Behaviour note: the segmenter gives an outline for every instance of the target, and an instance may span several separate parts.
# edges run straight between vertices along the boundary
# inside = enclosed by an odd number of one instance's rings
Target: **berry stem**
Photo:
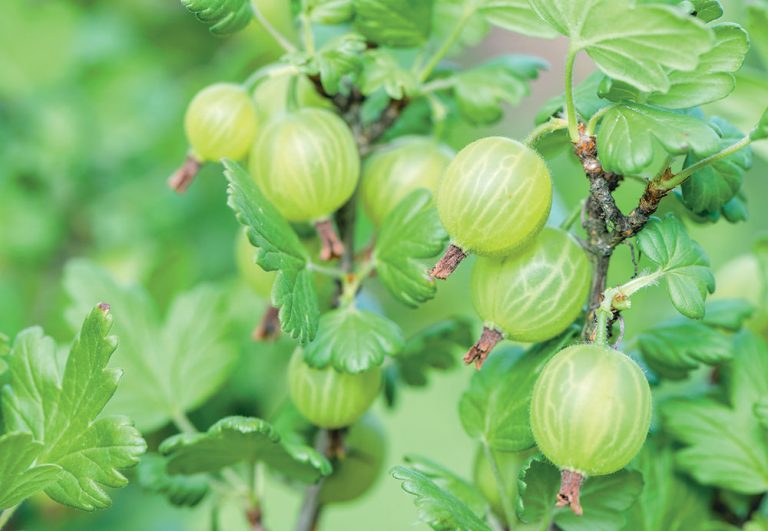
[[[556,507],[562,507],[569,506],[573,513],[580,516],[584,513],[580,503],[580,490],[585,478],[582,474],[573,470],[562,469],[561,472],[561,484],[560,489],[557,495]]]
[[[518,522],[514,508],[513,501],[508,494],[508,490],[494,453],[492,449],[484,441],[483,446],[484,454],[493,474],[504,511],[505,523],[508,529],[514,529]]]
[[[579,139],[578,123],[573,90],[573,75],[574,67],[577,51],[573,50],[569,50],[566,60],[565,73],[565,109],[568,126],[569,135],[572,143],[577,143]]]
[[[476,8],[473,2],[468,2],[465,6],[462,15],[457,21],[451,32],[442,44],[419,74],[418,78],[420,83],[425,82],[440,62],[449,52],[461,35],[465,26],[475,13]]]
[[[452,274],[461,262],[468,255],[463,250],[454,244],[450,244],[442,257],[435,266],[431,269],[429,273],[431,277],[443,280]]]
[[[281,330],[279,318],[279,309],[270,305],[266,310],[255,329],[253,330],[251,338],[255,341],[275,340],[279,335]]]
[[[169,178],[168,183],[169,187],[178,193],[182,193],[186,191],[193,181],[202,166],[202,162],[193,155],[188,153],[182,166]]]
[[[297,51],[296,47],[283,34],[279,32],[261,12],[254,1],[250,3],[255,17],[264,28],[283,49],[286,53],[292,53]]]
[[[480,339],[470,348],[464,358],[465,364],[475,363],[476,368],[479,370],[487,357],[496,345],[503,340],[503,334],[494,328],[485,327],[484,325]]]
[[[339,258],[343,256],[345,251],[345,247],[338,235],[332,221],[328,218],[315,222],[315,228],[321,241],[322,245],[319,257],[322,261],[327,261],[335,258]]]

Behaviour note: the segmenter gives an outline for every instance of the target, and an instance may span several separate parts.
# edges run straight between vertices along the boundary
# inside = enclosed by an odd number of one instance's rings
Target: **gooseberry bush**
[[[187,191],[204,165],[222,165],[229,206],[240,225],[232,244],[243,283],[269,304],[254,325],[253,341],[273,342],[263,355],[282,359],[247,390],[267,400],[274,381],[285,381],[290,399],[258,417],[227,402],[202,426],[186,415],[212,399],[236,367],[236,353],[225,337],[233,313],[257,310],[229,304],[220,291],[207,285],[177,296],[162,322],[146,291],[126,287],[85,260],[68,263],[65,274],[72,324],[85,320],[68,353],[32,327],[3,347],[2,435],[0,439],[0,523],[6,524],[22,501],[41,490],[56,502],[89,511],[110,505],[107,489],[124,486],[128,477],[177,506],[211,505],[213,529],[230,529],[218,518],[223,501],[235,497],[241,525],[265,530],[269,519],[263,477],[268,472],[296,489],[302,497],[295,530],[323,529],[324,508],[360,498],[384,472],[387,433],[370,408],[379,397],[395,409],[401,388],[425,386],[432,372],[452,368],[460,351],[475,370],[467,389],[455,392],[461,424],[477,448],[470,480],[426,456],[408,455],[389,473],[417,505],[417,518],[434,529],[493,530],[507,529],[630,530],[766,529],[768,518],[768,244],[758,240],[753,253],[734,262],[728,275],[745,281],[708,302],[717,285],[705,251],[687,229],[743,221],[748,213],[742,182],[752,163],[752,145],[768,138],[768,101],[746,101],[751,126],[745,131],[715,113],[717,104],[733,93],[752,39],[768,65],[768,3],[751,5],[746,26],[726,20],[719,0],[300,0],[277,2],[238,0],[182,0],[182,4],[217,36],[226,37],[254,23],[282,48],[282,56],[239,82],[215,81],[190,100],[183,123],[189,153],[168,184],[177,192]],[[544,104],[528,136],[456,140],[456,131],[495,125],[531,92],[546,62],[531,55],[507,54],[461,67],[451,60],[479,43],[492,27],[537,39],[567,39],[563,94]],[[480,327],[460,316],[435,323],[407,337],[376,298],[417,309],[455,282],[458,269],[472,269],[468,293]],[[633,327],[632,308],[641,289],[650,294],[641,304],[671,304],[679,315],[639,330]],[[583,198],[569,213],[555,212],[559,185],[569,181],[583,184]],[[573,82],[577,57],[592,60],[595,71],[580,83]],[[630,257],[635,274],[616,276],[611,259],[620,254]],[[443,412],[413,429],[428,430]]]

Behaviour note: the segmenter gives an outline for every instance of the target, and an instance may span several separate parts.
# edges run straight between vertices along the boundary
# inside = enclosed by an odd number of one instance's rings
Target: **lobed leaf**
[[[364,39],[361,35],[354,33],[349,33],[337,37],[328,41],[310,61],[308,73],[319,75],[323,89],[328,95],[334,95],[347,89],[343,84],[343,80],[348,78],[353,80],[357,78],[363,66],[363,53],[367,47]]]
[[[761,117],[758,123],[755,128],[751,132],[749,137],[753,140],[759,140],[763,139],[768,138],[768,107],[761,116]]]
[[[209,493],[209,480],[203,475],[195,475],[185,476],[168,474],[166,469],[167,459],[157,454],[146,454],[141,460],[137,469],[137,480],[140,486],[148,491],[164,495],[173,506],[190,507],[197,505]]]
[[[555,508],[555,502],[560,483],[560,474],[557,468],[546,460],[539,454],[531,458],[521,469],[519,478],[518,517],[525,523],[539,523],[542,530],[553,523],[565,531],[618,530],[624,526],[626,511],[633,505],[643,489],[643,479],[641,474],[635,471],[623,470],[610,475],[587,478],[582,487],[580,499],[584,511],[582,516],[575,515],[569,508]]]
[[[409,306],[413,307],[434,297],[436,290],[435,281],[429,276],[424,260],[434,258],[443,249],[448,237],[440,222],[437,212],[433,205],[430,192],[424,189],[417,189],[404,198],[385,218],[373,252],[377,273],[382,283],[396,299]]]
[[[436,530],[455,530],[490,531],[490,527],[461,500],[447,490],[440,487],[431,479],[423,473],[413,469],[401,466],[393,467],[391,472],[393,477],[402,482],[402,487],[404,491],[415,496],[414,502],[418,509],[420,520]]]
[[[363,94],[369,95],[381,89],[392,99],[400,100],[415,93],[419,83],[411,70],[402,67],[391,53],[379,50],[372,50],[365,53],[362,72],[360,78],[360,88]]]
[[[404,458],[405,462],[414,470],[423,474],[433,481],[441,488],[452,494],[466,504],[475,515],[483,515],[487,509],[487,502],[476,486],[445,467],[423,456],[407,455]]]
[[[463,394],[459,403],[459,413],[461,422],[468,435],[484,442],[493,450],[513,452],[531,448],[535,443],[531,429],[529,416],[530,402],[534,384],[545,364],[572,340],[576,333],[576,328],[571,328],[560,336],[549,341],[535,345],[524,352],[517,348],[497,348],[484,364],[480,371],[473,374],[469,388]]]
[[[352,305],[327,312],[321,318],[317,337],[304,348],[304,361],[313,368],[324,368],[331,365],[339,372],[358,373],[383,364],[385,356],[397,354],[404,347],[404,340],[400,327],[388,318],[369,311],[359,309]]]
[[[162,427],[178,413],[193,409],[210,397],[222,384],[230,373],[237,359],[237,353],[225,339],[228,320],[223,295],[213,288],[202,286],[179,296],[173,301],[163,325],[158,317],[156,307],[142,288],[119,285],[106,271],[86,261],[72,261],[66,265],[64,275],[65,288],[72,301],[66,313],[71,324],[75,324],[77,318],[98,300],[108,300],[111,304],[110,312],[116,317],[115,331],[122,339],[111,363],[126,370],[121,383],[106,409],[106,413],[121,412],[132,418],[141,431],[150,432]]]
[[[511,31],[534,37],[552,38],[556,36],[556,32],[540,17],[527,0],[482,0],[479,7],[479,11],[490,24]]]
[[[354,0],[355,16],[355,28],[368,40],[374,43],[386,46],[407,48],[419,46],[425,43],[429,36],[431,30],[432,10],[433,0]]]
[[[247,26],[253,16],[250,0],[181,0],[182,4],[202,22],[208,25],[211,33],[221,36],[237,32]]]
[[[530,0],[531,5],[545,21],[562,34],[570,38],[571,51],[585,50],[602,72],[614,79],[628,83],[646,92],[668,90],[671,85],[667,69],[691,71],[697,66],[700,56],[711,49],[713,44],[712,32],[698,19],[687,16],[671,6],[635,4],[629,0]]]
[[[165,440],[160,447],[160,452],[168,457],[167,468],[168,473],[185,475],[214,472],[241,462],[251,463],[262,462],[276,471],[292,479],[308,483],[315,483],[319,478],[331,474],[331,465],[323,455],[308,447],[283,444],[277,431],[266,421],[256,418],[232,416],[223,418],[210,427],[208,431],[203,433],[184,433],[175,435]]]
[[[256,263],[266,271],[278,271],[272,294],[272,304],[280,309],[279,316],[282,330],[303,344],[310,342],[317,333],[320,312],[317,293],[308,268],[309,257],[298,236],[288,223],[263,195],[246,171],[235,162],[224,160],[225,176],[228,181],[228,204],[235,213],[239,222],[246,227],[249,240],[256,248]]]
[[[124,487],[128,482],[119,470],[134,466],[147,445],[127,417],[100,415],[115,391],[122,371],[106,367],[117,345],[116,337],[107,335],[113,322],[107,306],[99,305],[87,316],[67,356],[62,373],[51,360],[55,359],[55,344],[37,328],[31,328],[19,333],[8,359],[11,383],[2,389],[3,419],[7,432],[28,432],[41,446],[35,459],[38,465],[55,465],[59,470],[56,480],[46,486],[45,493],[59,503],[86,510],[109,507],[111,500],[105,488]]]
[[[670,214],[663,219],[653,217],[637,237],[638,245],[643,253],[651,260],[659,266],[664,275],[664,280],[672,303],[681,314],[692,319],[700,319],[704,317],[706,295],[713,292],[715,287],[714,275],[709,267],[709,261],[704,251],[699,244],[691,239],[684,226],[677,218]]]
[[[672,155],[681,155],[690,152],[700,155],[709,155],[718,149],[718,135],[707,123],[694,116],[669,111],[656,107],[634,103],[616,105],[606,112],[602,120],[597,139],[601,162],[606,170],[623,174],[638,174],[654,161],[654,154],[660,148]]]
[[[62,471],[61,467],[55,464],[35,464],[36,461],[44,450],[44,445],[34,440],[32,434],[24,432],[13,432],[0,435],[0,510],[7,509],[16,505],[39,491],[48,487],[58,480]]]

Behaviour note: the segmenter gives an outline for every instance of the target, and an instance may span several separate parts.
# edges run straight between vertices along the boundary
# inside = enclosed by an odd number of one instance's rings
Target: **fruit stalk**
[[[345,253],[345,244],[340,240],[333,223],[330,219],[323,219],[315,223],[315,228],[322,245],[320,253],[320,260],[327,261],[336,258],[341,258]]]
[[[252,333],[252,339],[256,341],[275,340],[279,335],[281,331],[279,317],[279,309],[270,305],[265,311],[259,323]]]
[[[467,255],[464,251],[454,244],[450,244],[444,254],[438,262],[429,272],[430,276],[437,279],[444,280],[453,273],[458,266]]]
[[[582,474],[573,470],[563,469],[561,472],[561,484],[560,489],[557,495],[556,507],[564,507],[568,506],[575,514],[580,516],[584,513],[579,499],[581,487],[585,478]]]
[[[182,193],[186,191],[193,181],[203,164],[196,157],[191,154],[187,154],[184,162],[168,180],[169,187],[178,193]]]
[[[503,340],[503,334],[498,330],[484,326],[482,332],[480,339],[471,347],[463,359],[465,364],[475,363],[475,367],[479,370],[485,360],[496,345]]]

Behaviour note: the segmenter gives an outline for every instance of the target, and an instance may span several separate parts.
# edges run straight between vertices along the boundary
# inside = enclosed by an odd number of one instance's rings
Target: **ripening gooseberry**
[[[552,185],[550,175],[544,160],[531,148],[514,140],[501,137],[488,137],[471,143],[460,151],[448,167],[438,187],[436,202],[440,220],[453,241],[446,254],[432,271],[434,278],[446,278],[469,252],[482,256],[504,256],[529,242],[543,226],[549,214],[552,201]]]
[[[592,344],[578,344],[563,349],[546,364],[534,386],[530,413],[531,427],[537,446],[546,457],[562,470],[563,482],[559,496],[559,505],[570,504],[574,512],[581,513],[578,496],[581,483],[586,477],[609,474],[619,470],[629,463],[639,451],[645,441],[651,418],[651,391],[644,373],[636,363],[623,353],[604,345]]]
[[[479,257],[474,265],[471,283],[472,298],[475,309],[484,322],[483,337],[472,348],[465,359],[468,362],[477,361],[479,366],[501,336],[520,342],[541,342],[556,336],[565,330],[580,314],[589,290],[591,275],[590,262],[585,252],[576,240],[567,232],[557,228],[545,227],[532,242],[517,253],[503,258],[489,257]]]
[[[358,498],[370,489],[381,473],[386,452],[386,436],[384,428],[378,419],[368,412],[348,430],[344,437],[345,457],[334,465],[333,473],[324,479],[319,495],[321,504],[346,502]]]
[[[368,215],[376,226],[380,226],[386,216],[404,197],[417,188],[425,188],[435,193],[439,180],[454,154],[450,149],[430,137],[408,136],[399,138],[371,155],[364,164],[361,182],[361,190],[363,205]]]
[[[380,391],[382,380],[382,374],[379,366],[363,372],[354,374],[339,372],[331,366],[321,369],[314,369],[304,362],[302,349],[296,349],[290,362],[288,372],[289,393],[293,402],[301,413],[316,426],[327,429],[336,429],[349,426],[359,419],[369,408]]]
[[[184,164],[169,180],[170,186],[177,191],[182,192],[190,185],[203,161],[217,161],[223,158],[240,159],[246,155],[256,136],[258,125],[258,120],[255,106],[242,86],[230,83],[216,83],[205,88],[196,94],[187,108],[184,120],[184,128],[190,147],[190,152]]]

